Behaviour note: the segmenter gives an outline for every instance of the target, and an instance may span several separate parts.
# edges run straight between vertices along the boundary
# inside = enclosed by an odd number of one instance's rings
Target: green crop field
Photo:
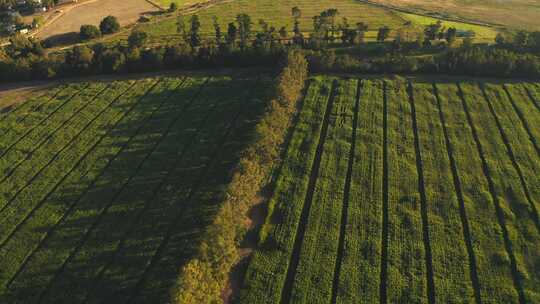
[[[359,79],[316,76],[310,80],[299,117],[286,152],[283,165],[277,175],[266,221],[260,232],[259,248],[255,252],[246,271],[240,296],[240,303],[540,303],[540,224],[538,216],[540,204],[540,89],[538,83],[473,81],[444,81],[428,82],[422,79],[384,78]]]
[[[0,303],[125,303],[165,303],[168,299],[168,291],[176,279],[181,266],[196,250],[201,233],[215,213],[232,169],[246,143],[251,140],[253,129],[271,93],[271,82],[264,77],[248,78],[241,76],[201,76],[160,77],[126,80],[67,83],[33,94],[26,100],[0,113],[0,126],[2,137],[0,144]]]

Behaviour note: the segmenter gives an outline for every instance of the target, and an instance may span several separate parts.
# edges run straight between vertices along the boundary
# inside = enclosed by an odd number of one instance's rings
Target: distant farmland
[[[69,83],[49,89],[40,95],[36,94],[0,116],[0,131],[3,135],[0,144],[0,303],[92,303],[104,301],[110,303],[162,303],[168,301],[168,290],[175,281],[180,267],[193,253],[197,246],[201,231],[212,218],[230,174],[268,98],[270,82],[263,79],[248,80],[244,78],[194,76],[190,77],[164,77],[122,81]]]
[[[270,202],[270,213],[261,231],[260,245],[249,264],[241,293],[241,303],[540,303],[540,228],[538,216],[540,203],[540,85],[532,83],[435,82],[430,83],[400,79],[374,79],[368,80],[316,77],[311,81]]]

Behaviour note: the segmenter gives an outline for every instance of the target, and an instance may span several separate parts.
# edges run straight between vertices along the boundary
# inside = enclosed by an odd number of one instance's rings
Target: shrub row
[[[226,286],[228,275],[234,265],[239,259],[239,241],[243,239],[249,227],[248,211],[257,201],[257,195],[267,182],[275,163],[279,161],[281,148],[286,138],[291,121],[308,75],[308,68],[306,59],[298,51],[290,51],[287,56],[286,63],[276,82],[275,96],[269,103],[266,113],[256,127],[256,135],[252,143],[245,150],[239,163],[233,173],[232,180],[226,191],[224,202],[214,221],[207,229],[195,258],[191,260],[182,268],[176,284],[171,292],[172,302],[177,303],[212,303],[221,302],[221,292]]]

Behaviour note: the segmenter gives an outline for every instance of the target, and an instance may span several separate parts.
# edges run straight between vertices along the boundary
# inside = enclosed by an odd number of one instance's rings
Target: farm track
[[[509,139],[502,126],[500,120],[495,111],[492,102],[488,96],[485,88],[482,83],[480,86],[484,100],[487,104],[492,117],[494,120],[498,130],[506,149],[508,156],[511,161],[513,166],[519,177],[519,179],[527,200],[532,210],[532,217],[538,231],[540,233],[540,223],[539,218],[538,211],[534,202],[532,198],[523,173],[522,169],[519,164],[517,160],[511,145]]]
[[[360,102],[361,86],[361,81],[358,81],[356,90],[356,94],[354,110],[354,115],[352,125],[351,146],[349,154],[349,158],[346,175],[342,209],[341,216],[341,221],[338,245],[338,253],[337,251],[332,287],[331,300],[333,304],[337,304],[337,294],[339,285],[340,273],[345,248],[345,237],[348,218],[351,182],[356,143],[356,135],[357,131]]]
[[[76,96],[85,89],[85,88],[89,86],[87,84],[86,86],[75,92],[70,98],[66,99],[66,101],[62,102],[57,108],[47,115],[37,123],[31,127],[17,139],[13,142],[6,147],[8,148],[3,148],[1,153],[0,154],[0,159],[4,157],[13,147],[23,140],[31,133],[37,128],[41,126],[42,124],[46,122],[54,115],[58,112]]]
[[[387,285],[388,275],[388,247],[389,243],[388,228],[389,224],[388,209],[389,207],[388,188],[388,111],[387,82],[383,80],[383,163],[382,168],[383,174],[382,195],[383,193],[382,206],[382,219],[381,242],[381,251],[380,280],[379,278],[380,286],[380,303],[384,304],[388,303]]]
[[[442,126],[445,143],[445,147],[451,168],[454,188],[459,204],[459,210],[466,247],[469,260],[469,269],[471,280],[473,286],[475,302],[478,304],[482,304],[480,289],[480,282],[478,276],[476,258],[473,247],[473,244],[468,220],[463,195],[460,177],[459,176],[455,159],[453,153],[454,150],[450,141],[445,118],[442,108],[437,86],[434,82],[432,85],[435,98],[436,98],[439,115],[439,119]]]
[[[483,173],[487,180],[489,191],[493,202],[494,202],[499,223],[503,236],[506,251],[510,260],[514,285],[519,297],[519,302],[522,304],[526,303],[524,294],[518,274],[516,258],[512,250],[512,244],[509,237],[508,231],[506,226],[504,214],[502,210],[498,196],[496,195],[495,186],[489,170],[488,164],[486,160],[485,155],[469,110],[467,104],[462,88],[458,83],[459,96],[461,100],[463,109],[466,115],[468,124],[473,136],[482,165]]]
[[[81,199],[93,186],[99,177],[105,172],[112,162],[122,150],[120,149],[112,158],[108,160],[104,168],[82,193],[78,198],[73,200],[60,218],[53,224],[51,228],[47,230],[44,236],[23,260],[20,266],[13,276],[8,281],[7,287],[9,288],[13,282],[24,269],[29,260],[38,252],[49,239],[54,232],[58,227],[72,211],[74,207],[78,204]],[[138,106],[140,101],[159,83],[155,82],[146,92],[142,97],[138,98],[137,102],[130,108],[120,116],[120,117],[87,151],[82,159],[86,159],[101,143],[120,123],[127,116]],[[40,205],[44,205],[43,201]]]
[[[52,281],[50,283],[40,295],[38,302],[43,302],[55,282],[63,272],[66,267],[86,242],[95,228],[98,226],[101,220],[111,207],[126,186],[137,174],[146,160],[150,157],[157,145],[154,143],[151,147],[149,152],[145,152],[144,158],[138,162],[133,173],[122,183],[119,190],[116,191],[112,198],[99,213],[96,220],[92,224],[85,232],[80,243],[77,245],[55,274]],[[147,125],[151,121],[155,114],[159,112],[159,111],[173,95],[176,90],[180,87],[185,79],[179,83],[167,97],[163,98],[159,104],[154,109],[144,121],[140,123],[135,132],[136,135],[130,139],[135,138]],[[127,147],[128,145],[122,147]]]
[[[39,150],[46,144],[50,144],[58,131],[63,131],[63,128],[75,118],[84,110],[94,102],[96,101],[97,97],[107,90],[109,86],[106,86],[80,108],[78,109],[38,143],[33,143],[33,148],[11,168],[7,169],[7,173],[4,177],[0,179],[0,185],[1,185],[14,174],[15,171],[26,161],[32,159],[35,153],[39,153]],[[78,132],[74,136],[71,140],[53,155],[53,157],[27,181],[25,185],[20,188],[15,193],[0,210],[0,215],[13,202],[20,192],[21,192],[46,168],[73,142],[74,142],[82,132],[91,125],[91,123],[86,125]],[[91,122],[95,121],[99,116],[100,113],[92,118]],[[0,243],[4,243],[1,240]]]
[[[185,207],[189,208],[193,202],[194,197],[203,185],[206,177],[212,167],[220,160],[223,155],[223,150],[232,133],[241,128],[237,124],[239,119],[244,113],[247,107],[242,107],[233,117],[229,124],[225,127],[225,131],[216,147],[212,152],[200,173],[196,178],[193,185],[190,188],[185,199],[184,208],[180,208],[173,216],[173,220],[165,225],[168,226],[165,233],[155,251],[153,252],[142,273],[137,279],[132,290],[127,295],[125,303],[131,303],[138,302],[137,298],[141,296],[142,289],[145,289],[145,285],[151,273],[158,265],[164,257],[166,251],[173,238],[177,225],[181,224],[181,220],[186,211]],[[261,80],[257,78],[257,83],[250,88],[246,95],[249,99],[253,98],[253,93]],[[172,269],[167,269],[167,271],[171,271],[176,275],[177,268]],[[180,203],[179,199],[176,203]]]
[[[23,225],[29,220],[32,216],[47,200],[65,180],[71,173],[86,157],[92,150],[92,146],[81,158],[79,158],[72,168],[72,169],[67,172],[44,197],[24,218],[21,222],[17,223],[15,227],[11,231],[8,236],[3,239],[0,243],[0,251],[9,240],[19,229]],[[99,112],[85,125],[82,128],[71,140],[54,155],[52,159],[39,170],[36,176],[57,159],[60,154],[66,149],[83,133],[106,111],[126,92],[134,86],[130,86],[127,90],[123,92],[115,98],[108,104]]]
[[[534,147],[538,156],[540,157],[540,148],[538,143],[537,140],[533,134],[532,135],[531,129],[524,114],[518,107],[513,97],[510,93],[506,85],[503,85],[503,88],[514,110],[518,116],[524,128],[528,135],[530,140]]]
[[[414,141],[416,161],[416,166],[418,178],[418,189],[420,196],[420,200],[422,224],[423,237],[425,252],[425,257],[427,281],[427,291],[429,303],[434,304],[435,302],[435,285],[433,275],[433,262],[432,251],[430,242],[429,223],[427,205],[427,201],[424,178],[424,173],[418,128],[417,117],[412,84],[409,80],[408,85],[409,102],[411,107],[412,123],[412,128],[414,137]]]
[[[302,209],[299,225],[295,234],[295,239],[292,251],[285,281],[281,296],[281,303],[284,304],[290,303],[295,276],[300,259],[300,252],[306,228],[316,183],[318,175],[323,152],[331,114],[336,92],[335,91],[336,82],[335,80],[330,91],[330,95],[325,112],[321,131],[314,159],[312,165],[308,186]]]
[[[200,124],[196,128],[195,132],[184,147],[178,145],[175,153],[176,155],[174,163],[169,167],[173,169],[168,170],[166,175],[152,191],[150,199],[146,200],[143,209],[138,213],[130,226],[114,250],[112,255],[98,273],[92,281],[84,299],[82,303],[86,303],[89,301],[89,297],[93,294],[105,274],[110,267],[115,264],[119,254],[124,250],[129,235],[131,235],[144,214],[149,210],[149,203],[154,202],[157,198],[162,188],[170,178],[174,171],[189,149],[206,123],[208,119],[218,106],[216,102],[209,110],[206,116],[202,119]],[[165,133],[168,134],[176,121],[169,126]]]

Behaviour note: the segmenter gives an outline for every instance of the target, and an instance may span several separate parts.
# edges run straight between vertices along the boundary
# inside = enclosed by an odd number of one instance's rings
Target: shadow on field
[[[84,170],[85,176],[82,180],[62,188],[63,199],[54,201],[55,208],[72,209],[58,226],[44,225],[31,233],[38,234],[51,233],[33,254],[8,291],[9,302],[33,302],[39,298],[45,303],[72,303],[91,302],[124,303],[131,299],[132,303],[163,303],[169,301],[169,292],[175,281],[179,271],[186,261],[192,257],[198,247],[202,233],[215,216],[234,167],[251,136],[258,116],[262,113],[266,91],[260,83],[258,89],[250,90],[255,82],[242,79],[212,81],[202,92],[197,85],[174,89],[181,81],[176,78],[166,78],[156,85],[168,87],[159,93],[151,93],[135,107],[132,113],[136,119],[121,121],[111,133],[111,140],[104,140],[95,148],[100,157]],[[132,104],[123,103],[124,111],[129,110]],[[251,98],[247,98],[247,91],[253,93]],[[238,100],[242,102],[233,103],[226,100]]]

